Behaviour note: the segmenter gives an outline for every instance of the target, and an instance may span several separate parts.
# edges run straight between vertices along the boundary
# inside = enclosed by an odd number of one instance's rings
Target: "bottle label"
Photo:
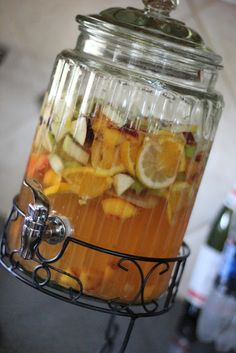
[[[220,252],[211,247],[207,245],[203,245],[201,249],[195,266],[193,272],[190,282],[187,294],[187,300],[199,308],[203,306],[209,295],[214,284],[214,281],[220,267],[222,257]]]

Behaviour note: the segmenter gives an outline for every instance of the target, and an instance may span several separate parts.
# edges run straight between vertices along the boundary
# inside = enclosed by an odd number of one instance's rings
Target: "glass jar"
[[[174,1],[145,0],[145,10],[114,8],[103,11],[99,15],[77,16],[80,32],[75,50],[65,50],[58,55],[44,101],[25,176],[26,182],[36,184],[48,201],[51,213],[61,215],[67,219],[73,232],[73,237],[97,246],[122,253],[148,257],[170,258],[177,256],[187,225],[212,144],[223,106],[222,96],[213,89],[221,64],[221,58],[208,49],[199,35],[181,22],[170,18],[169,13],[176,5]],[[129,271],[132,263],[126,265],[126,271],[117,265],[117,256],[91,251],[72,242],[56,264],[60,271],[51,276],[51,282],[66,288],[70,287],[77,289],[78,284],[73,277],[79,278],[86,294],[108,300],[117,299],[122,302],[131,302],[139,289],[139,275],[133,271]],[[167,287],[172,271],[168,271],[157,280],[156,275],[149,276],[145,287],[144,300],[148,301],[158,297]],[[26,247],[30,239],[24,242],[19,235],[24,227],[22,219],[17,219],[10,228],[8,246],[12,250]],[[52,245],[42,241],[39,246],[41,254],[47,259],[53,258],[61,248],[61,244]],[[24,182],[19,197],[19,204],[26,214],[32,197]],[[31,272],[35,266],[33,256],[19,256],[19,261],[26,270]],[[151,263],[140,263],[144,275],[148,275]]]

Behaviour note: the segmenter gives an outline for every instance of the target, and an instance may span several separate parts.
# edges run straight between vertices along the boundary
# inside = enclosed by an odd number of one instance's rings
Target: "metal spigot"
[[[33,258],[37,249],[40,244],[42,240],[46,241],[50,244],[56,244],[62,242],[65,238],[65,237],[70,235],[72,231],[70,224],[67,218],[63,216],[57,215],[54,213],[50,215],[49,212],[49,201],[40,190],[37,184],[33,181],[25,180],[24,182],[24,186],[30,189],[33,196],[33,202],[28,204],[28,212],[25,216],[22,230],[21,239],[21,243],[20,254],[24,259],[29,260]]]
[[[32,204],[30,203],[28,207],[28,213],[25,218],[22,231],[21,242],[21,247],[20,252],[22,257],[28,260],[33,258],[36,250],[42,239],[42,235],[44,232],[46,225],[46,221],[48,217],[48,209],[41,204]]]

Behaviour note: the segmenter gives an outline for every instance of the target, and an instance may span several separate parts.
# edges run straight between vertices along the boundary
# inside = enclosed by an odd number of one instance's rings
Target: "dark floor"
[[[0,344],[0,353],[92,353],[96,353],[102,345],[102,340],[105,327],[108,318],[106,314],[95,313],[84,309],[75,307],[47,296],[25,285],[9,275],[9,274],[2,269],[0,271],[0,325],[1,329]],[[169,343],[173,334],[176,321],[180,311],[181,304],[177,303],[171,312],[161,317],[140,320],[136,325],[133,335],[126,353],[167,353]],[[201,346],[194,348],[193,352],[214,352]],[[118,319],[123,329],[127,323],[126,319]]]
[[[98,353],[103,343],[104,331],[108,318],[107,314],[96,313],[85,309],[79,308],[52,298],[35,290],[22,283],[10,275],[0,267],[0,353]],[[168,353],[168,348],[173,335],[177,320],[181,310],[181,304],[177,302],[171,312],[162,316],[138,321],[126,352],[129,353]],[[215,353],[211,347],[198,344],[193,347],[190,353]],[[120,334],[117,343],[118,347],[128,321],[119,317],[118,321],[120,325]],[[118,353],[118,348],[116,348],[113,353]]]

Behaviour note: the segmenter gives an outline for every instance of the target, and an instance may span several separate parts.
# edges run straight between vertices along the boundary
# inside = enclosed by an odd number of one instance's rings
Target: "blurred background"
[[[39,98],[47,86],[55,57],[63,48],[74,48],[78,33],[75,18],[76,14],[96,13],[105,8],[117,5],[124,7],[128,6],[142,7],[142,2],[138,0],[65,0],[0,0],[0,54],[2,58],[0,66],[0,114],[1,118],[0,133],[0,214],[3,219],[6,215],[13,197],[18,191],[26,164],[39,114]],[[199,32],[209,47],[223,56],[224,71],[220,73],[217,87],[225,97],[225,107],[210,157],[186,235],[186,240],[190,245],[192,252],[191,258],[188,262],[180,290],[179,295],[184,296],[191,272],[194,263],[199,249],[205,239],[212,220],[222,203],[227,192],[236,181],[236,163],[235,159],[236,143],[236,67],[235,63],[236,51],[236,6],[233,1],[207,0],[181,0],[178,8],[172,15],[185,22],[191,27]]]

